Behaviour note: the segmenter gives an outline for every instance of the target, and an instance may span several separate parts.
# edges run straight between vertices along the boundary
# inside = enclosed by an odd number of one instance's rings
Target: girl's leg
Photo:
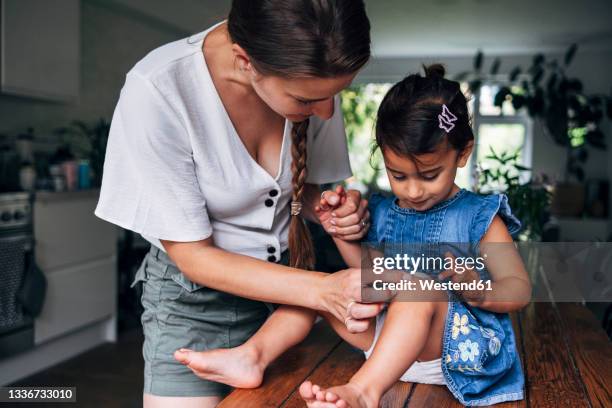
[[[213,408],[217,406],[221,400],[221,397],[173,397],[157,396],[149,394],[143,394],[143,408],[171,408],[175,407],[194,408]]]
[[[255,388],[261,384],[265,368],[282,353],[305,338],[312,327],[316,315],[315,311],[296,307],[282,306],[273,313],[253,336],[243,344],[237,347],[226,349],[218,349],[200,352],[189,350],[178,350],[175,354],[176,359],[187,366],[200,378],[222,383],[239,388]]]
[[[300,392],[309,407],[377,407],[382,396],[416,360],[430,360],[441,357],[442,339],[447,310],[447,302],[428,301],[430,302],[393,302],[389,307],[386,319],[377,343],[371,356],[350,380],[348,384],[325,390],[306,381],[300,388]]]
[[[353,333],[348,330],[344,322],[341,322],[329,313],[324,312],[320,314],[330,325],[339,336],[354,347],[364,351],[368,350],[371,346],[375,338],[376,320],[375,318],[370,319],[370,324],[365,332]]]

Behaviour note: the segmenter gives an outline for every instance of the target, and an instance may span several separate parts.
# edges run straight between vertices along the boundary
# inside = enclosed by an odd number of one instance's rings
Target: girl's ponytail
[[[436,79],[442,79],[445,77],[446,71],[443,65],[441,64],[432,64],[427,66],[423,65],[423,67],[425,74],[425,78]]]

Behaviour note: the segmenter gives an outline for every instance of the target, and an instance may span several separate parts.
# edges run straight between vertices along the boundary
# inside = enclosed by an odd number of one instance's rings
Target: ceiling
[[[379,0],[365,0],[372,27],[373,53],[380,57],[391,57],[472,55],[476,49],[482,49],[490,55],[529,54],[540,51],[551,52],[562,50],[572,43],[577,42],[585,49],[612,51],[612,0]],[[225,17],[231,0],[112,0],[186,32],[196,32]]]

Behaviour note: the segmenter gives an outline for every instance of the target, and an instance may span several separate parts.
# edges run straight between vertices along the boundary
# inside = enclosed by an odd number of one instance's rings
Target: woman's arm
[[[185,242],[161,241],[169,256],[188,279],[198,284],[246,298],[267,302],[291,305],[329,312],[341,321],[345,321],[347,314],[347,304],[361,301],[361,271],[355,268],[343,270],[332,274],[302,270],[264,261],[251,257],[229,252],[214,246],[213,238],[204,240],[195,242]],[[373,305],[361,305],[351,309],[351,314],[357,318],[366,318],[375,316],[379,309]]]
[[[320,301],[318,297],[323,278],[326,274],[317,272],[301,270],[239,254],[229,252],[215,246],[212,237],[201,241],[193,242],[185,242],[161,241],[169,256],[188,279],[196,283],[238,296],[266,302],[289,304],[316,309]],[[305,291],[304,287],[314,289]]]

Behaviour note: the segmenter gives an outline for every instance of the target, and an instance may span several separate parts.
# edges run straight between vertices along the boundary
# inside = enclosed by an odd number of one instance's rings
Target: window
[[[476,143],[468,165],[463,169],[459,169],[456,182],[461,187],[473,189],[477,186],[478,180],[477,176],[480,170],[494,170],[499,164],[495,161],[487,158],[493,150],[497,154],[518,152],[519,164],[525,167],[531,167],[532,151],[532,125],[530,119],[525,111],[515,111],[510,101],[504,101],[501,110],[493,101],[501,85],[490,83],[482,86],[472,99],[469,107],[472,117]],[[521,176],[525,182],[530,176],[524,172]],[[496,186],[480,186],[482,189],[493,188]],[[467,85],[463,85],[463,91],[467,91]],[[474,109],[476,105],[478,109]]]

